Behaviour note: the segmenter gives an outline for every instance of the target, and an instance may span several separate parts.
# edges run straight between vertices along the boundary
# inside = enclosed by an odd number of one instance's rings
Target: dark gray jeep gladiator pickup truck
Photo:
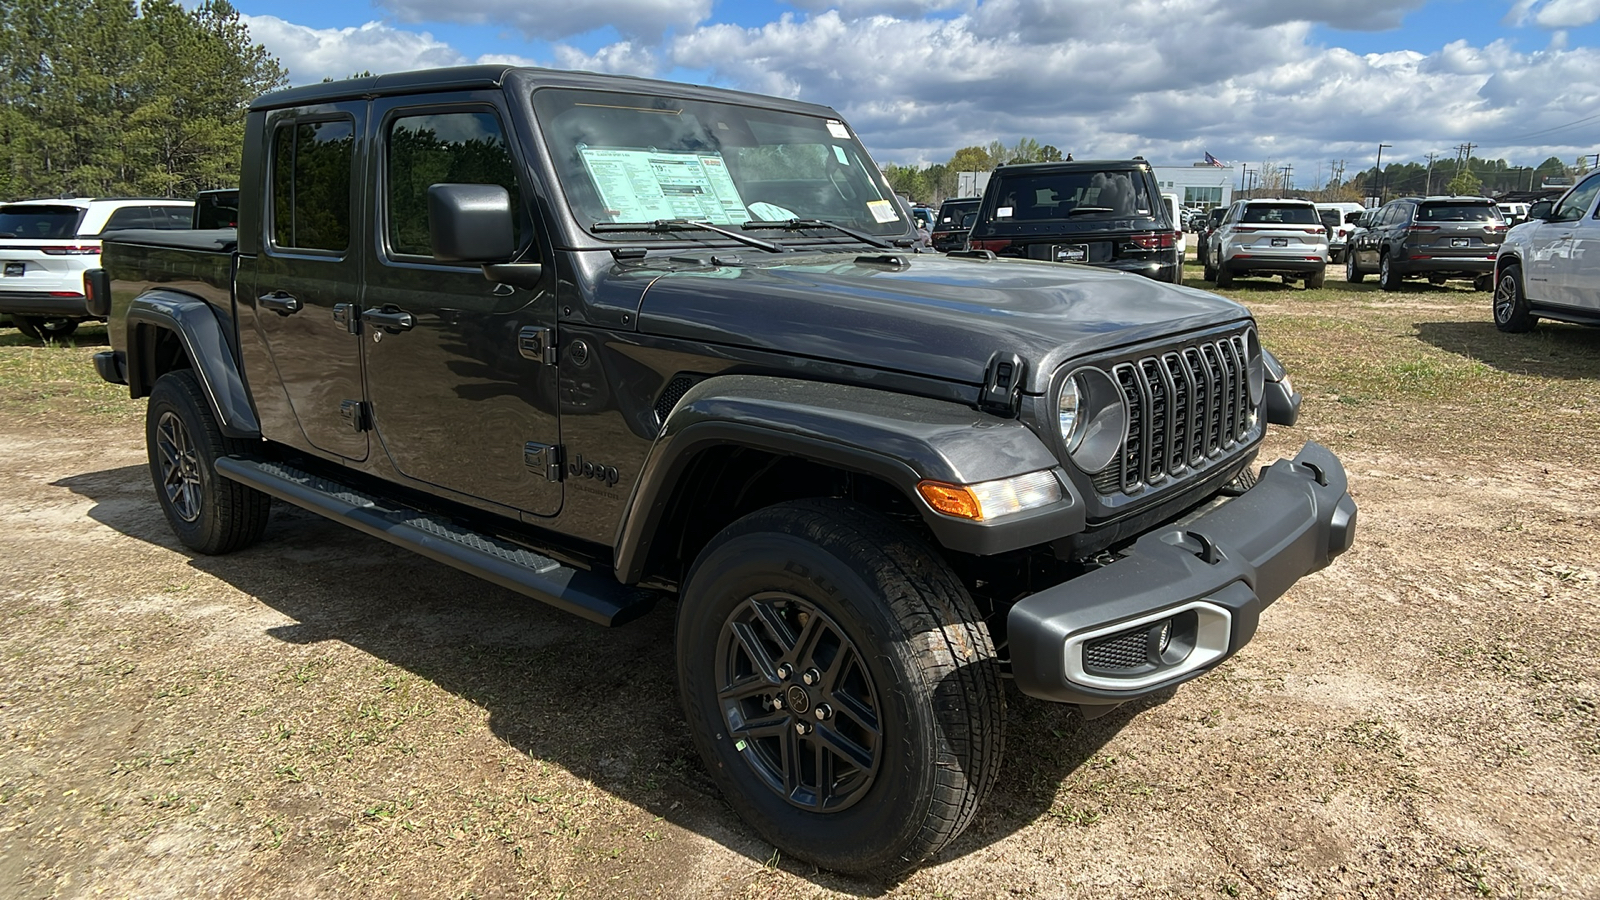
[[[949,844],[970,822],[1001,766],[1006,678],[1032,698],[1080,705],[1089,716],[1197,677],[1251,640],[1265,606],[1352,545],[1356,514],[1340,461],[1315,443],[1256,472],[1266,422],[1293,424],[1300,401],[1245,308],[1220,296],[1122,273],[973,252],[915,253],[913,230],[879,171],[841,117],[826,106],[626,77],[491,66],[389,75],[289,89],[250,106],[236,229],[122,234],[108,242],[91,298],[110,319],[112,349],[95,358],[100,375],[147,399],[147,441],[156,494],[175,533],[198,553],[228,553],[260,538],[273,499],[294,504],[607,626],[637,618],[661,597],[676,603],[677,681],[686,723],[712,777],[747,822],[784,852],[839,871],[883,875],[905,870]]]

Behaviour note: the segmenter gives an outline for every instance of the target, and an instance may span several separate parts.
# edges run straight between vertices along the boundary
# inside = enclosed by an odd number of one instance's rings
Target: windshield
[[[1314,207],[1309,205],[1273,204],[1249,204],[1239,220],[1243,223],[1270,224],[1297,224],[1318,225],[1322,224]]]
[[[85,212],[82,208],[73,206],[11,205],[0,207],[0,238],[31,239],[62,239],[76,236],[78,226]]]
[[[532,101],[569,204],[582,226],[682,219],[738,228],[748,222],[821,221],[884,237],[908,232],[907,218],[863,149],[842,121],[731,104],[646,95],[558,89],[535,90]],[[684,239],[683,231],[667,233],[628,232],[622,239]]]
[[[1078,170],[1074,171],[1004,176],[993,206],[987,213],[995,221],[1033,222],[1054,219],[1153,216],[1155,207],[1148,190],[1147,180],[1140,172],[1128,170]]]
[[[1497,206],[1486,203],[1428,203],[1420,206],[1417,217],[1417,221],[1485,222],[1490,221],[1499,221],[1501,217]]]

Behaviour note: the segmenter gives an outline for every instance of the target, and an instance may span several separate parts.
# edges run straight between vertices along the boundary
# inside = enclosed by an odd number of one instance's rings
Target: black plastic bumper
[[[103,351],[93,355],[93,362],[97,372],[106,382],[116,384],[127,385],[127,378],[125,357],[122,351]]]
[[[1223,261],[1222,268],[1233,274],[1268,273],[1310,274],[1326,268],[1326,261],[1297,258],[1278,258],[1268,255],[1236,257]]]
[[[53,296],[45,292],[11,291],[0,290],[0,313],[15,315],[30,315],[54,318],[89,318],[85,297],[81,295],[66,297]]]
[[[1353,544],[1357,513],[1342,465],[1330,450],[1308,442],[1293,460],[1280,460],[1263,470],[1259,483],[1244,494],[1185,523],[1158,528],[1140,537],[1124,558],[1085,575],[1030,596],[1014,605],[1008,615],[1008,637],[1015,680],[1024,693],[1041,699],[1108,707],[1171,687],[1211,669],[1242,648],[1254,634],[1260,612],[1305,575],[1321,569]],[[1089,660],[1142,644],[1141,629],[1151,634],[1148,663],[1127,665],[1122,672],[1097,667]],[[1157,636],[1165,622],[1174,622],[1172,645],[1156,647]]]

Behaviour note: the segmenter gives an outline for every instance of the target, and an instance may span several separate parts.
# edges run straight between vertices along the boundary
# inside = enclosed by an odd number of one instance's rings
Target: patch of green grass
[[[9,330],[0,330],[0,409],[14,415],[43,417],[63,413],[100,419],[136,420],[142,413],[142,406],[129,400],[126,387],[103,382],[94,368],[92,356],[109,348],[104,326],[84,326],[63,343],[43,343]]]

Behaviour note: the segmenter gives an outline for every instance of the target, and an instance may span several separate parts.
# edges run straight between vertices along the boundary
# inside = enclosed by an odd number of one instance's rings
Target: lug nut
[[[828,704],[819,704],[815,710],[815,717],[820,721],[824,721],[828,719],[832,716],[833,712]]]
[[[807,685],[816,685],[820,680],[820,674],[816,668],[808,668],[802,675],[803,682]]]
[[[779,710],[783,709],[785,705],[783,696],[781,694],[773,697],[772,702],[772,710]]]
[[[793,676],[793,670],[789,664],[785,663],[778,666],[776,671],[780,680],[787,681]]]
[[[812,727],[809,723],[803,722],[796,722],[795,727],[797,734],[804,735],[811,733]]]

